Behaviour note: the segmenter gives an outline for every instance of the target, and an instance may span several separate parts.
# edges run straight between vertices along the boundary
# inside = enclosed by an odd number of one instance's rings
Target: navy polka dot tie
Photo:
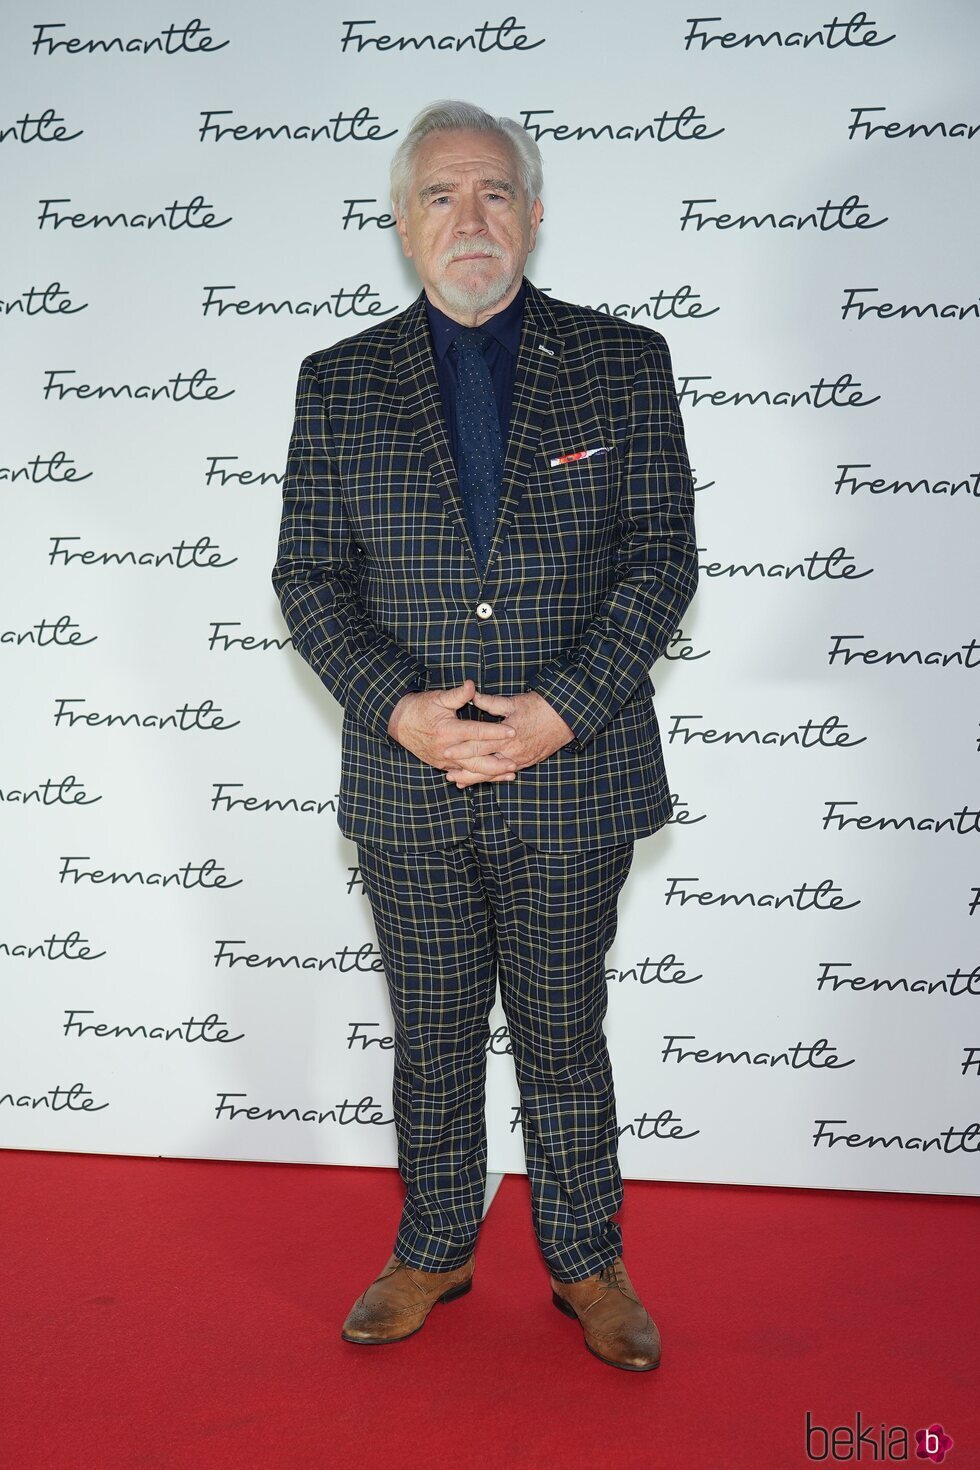
[[[467,520],[480,568],[486,567],[494,526],[503,470],[502,436],[491,374],[484,355],[490,342],[490,336],[480,329],[464,328],[455,339],[457,355],[457,428],[460,488]]]

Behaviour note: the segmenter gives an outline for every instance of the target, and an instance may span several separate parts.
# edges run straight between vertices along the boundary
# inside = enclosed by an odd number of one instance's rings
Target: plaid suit
[[[466,795],[387,736],[388,717],[399,697],[412,687],[450,688],[471,677],[484,692],[511,695],[533,687],[567,720],[577,739],[495,791],[506,821],[525,841],[553,850],[626,842],[658,829],[671,813],[648,671],[675,631],[697,584],[692,485],[666,345],[659,334],[583,308],[551,300],[528,284],[504,469],[504,487],[487,571],[481,576],[473,556],[443,418],[422,296],[408,311],[306,360],[301,368],[275,583],[296,646],[344,707],[339,822],[346,837],[391,847],[437,847],[466,838],[469,818]],[[586,448],[605,448],[604,454],[553,468],[551,459]],[[492,618],[475,615],[480,603],[492,605]]]
[[[405,312],[307,359],[301,367],[274,584],[297,648],[344,707],[339,823],[356,843],[384,957],[395,1021],[395,1097],[400,1166],[409,1190],[395,1254],[430,1271],[463,1263],[475,1237],[485,1160],[482,1096],[486,1019],[498,970],[515,1053],[538,1238],[557,1278],[579,1280],[619,1254],[618,1228],[609,1219],[621,1198],[611,1080],[601,1023],[605,1007],[603,957],[615,931],[615,904],[636,840],[663,825],[671,808],[648,672],[676,630],[697,581],[692,484],[666,344],[656,332],[549,298],[527,283],[502,493],[488,564],[482,572],[474,559],[443,418],[423,295]],[[486,693],[509,695],[536,689],[570,724],[576,739],[513,780],[459,789],[387,735],[389,713],[406,690],[456,687],[469,676]],[[562,465],[552,462],[586,448],[604,452]]]

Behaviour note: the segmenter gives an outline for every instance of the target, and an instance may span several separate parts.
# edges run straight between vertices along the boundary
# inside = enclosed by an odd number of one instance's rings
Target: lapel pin
[[[543,352],[547,355],[553,357],[556,355],[552,350],[545,346],[541,343],[538,343],[538,349]]]

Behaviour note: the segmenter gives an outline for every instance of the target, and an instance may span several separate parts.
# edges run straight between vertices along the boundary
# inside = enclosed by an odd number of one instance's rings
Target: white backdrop
[[[882,0],[870,11],[756,0],[710,6],[616,0],[597,8],[527,0],[513,16],[469,5],[212,2],[196,20],[160,3],[52,7],[10,0],[0,18],[4,232],[0,270],[3,691],[0,1142],[9,1147],[391,1165],[390,1017],[354,851],[335,827],[340,712],[290,646],[269,584],[296,373],[302,356],[407,306],[417,290],[386,217],[386,162],[414,112],[437,96],[463,96],[519,119],[538,136],[546,160],[545,221],[529,274],[553,294],[660,327],[670,345],[696,474],[703,585],[672,648],[652,673],[676,808],[669,828],[639,845],[609,966],[609,1020],[627,1176],[976,1194],[980,1124],[977,528],[980,523],[977,375],[976,6]],[[503,1016],[493,1036],[488,1106],[492,1169],[524,1167]]]

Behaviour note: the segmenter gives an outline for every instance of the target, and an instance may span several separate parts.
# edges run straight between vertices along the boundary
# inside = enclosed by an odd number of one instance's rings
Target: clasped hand
[[[480,782],[513,780],[517,771],[539,763],[574,738],[574,732],[545,699],[535,691],[508,697],[478,693],[474,681],[469,679],[455,689],[407,694],[400,699],[389,720],[388,734],[423,761],[445,771],[448,779],[461,789]],[[470,702],[489,714],[503,717],[502,724],[459,720],[455,712]]]

